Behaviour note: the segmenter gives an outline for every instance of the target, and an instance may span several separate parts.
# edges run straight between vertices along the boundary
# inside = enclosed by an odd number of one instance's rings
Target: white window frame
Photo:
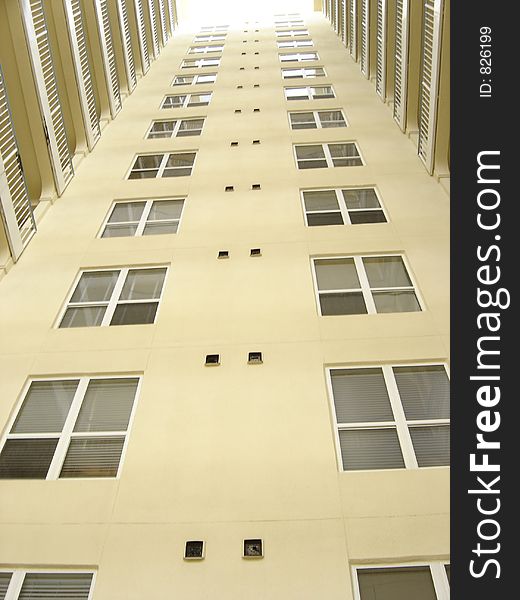
[[[277,38],[282,37],[295,37],[299,36],[310,35],[308,29],[293,29],[295,30],[281,31],[276,31],[276,36]]]
[[[204,128],[206,117],[204,116],[199,117],[194,117],[173,119],[159,119],[153,120],[146,133],[144,139],[148,140],[167,139],[171,139],[177,137],[179,131],[183,122],[192,121],[196,121],[203,120],[200,130],[199,137],[202,133]],[[155,123],[159,122],[171,122],[175,123],[174,127],[169,136],[152,137],[148,137],[152,131]],[[182,137],[198,137],[193,135],[191,136],[179,136]]]
[[[113,211],[117,204],[125,203],[136,203],[145,202],[145,206],[142,215],[138,221],[124,221],[111,223],[111,225],[115,224],[128,225],[138,223],[136,231],[133,235],[119,237],[139,237],[143,236],[143,232],[147,224],[152,223],[163,223],[177,222],[177,232],[179,231],[185,207],[186,197],[147,198],[118,199],[113,202],[104,220],[97,237],[103,239],[114,239],[109,237],[105,238],[102,237]],[[177,219],[168,219],[152,221],[148,222],[148,217],[154,203],[169,200],[183,201],[183,204],[180,217]]]
[[[164,152],[157,152],[141,153],[135,154],[130,167],[126,174],[125,179],[128,180],[130,179],[130,175],[133,171],[133,167],[138,157],[145,156],[151,156],[156,155],[163,154],[163,156],[160,165],[159,164],[157,175],[153,178],[143,178],[146,179],[158,179],[163,177],[163,174],[167,164],[168,160],[171,155],[180,154],[194,153],[195,155],[190,174],[187,176],[191,176],[195,167],[198,151],[190,149],[187,149],[182,151],[170,152],[162,153]],[[149,170],[155,170],[154,168]],[[140,178],[135,178],[138,180]]]
[[[325,84],[323,85],[295,86],[290,86],[284,87],[284,96],[286,101],[291,102],[301,100],[328,100],[332,98],[336,98],[335,90],[331,84]],[[314,90],[319,87],[321,88],[326,87],[330,87],[332,92],[332,96],[328,96],[321,98],[316,98]],[[287,90],[302,90],[307,92],[307,97],[295,97],[291,98],[287,96]]]
[[[413,567],[429,567],[435,591],[438,600],[450,600],[450,585],[446,574],[445,567],[451,564],[449,560],[443,560],[441,561],[427,561],[399,563],[383,563],[358,565],[351,565],[351,570],[354,596],[354,600],[362,600],[358,580],[358,572],[367,569],[376,569],[378,568],[385,569]]]
[[[226,40],[227,33],[218,33],[216,34],[197,34],[192,42],[195,44],[202,43],[221,42],[225,42]]]
[[[312,38],[307,40],[295,40],[281,41],[277,41],[277,45],[278,49],[291,48],[312,47],[314,46]]]
[[[279,53],[279,59],[281,63],[298,62],[310,62],[320,60],[319,56],[317,52],[313,51],[313,52],[286,53]],[[290,58],[284,58],[285,57],[292,57]]]
[[[34,377],[27,380],[17,401],[12,415],[7,424],[0,440],[0,452],[8,439],[59,439],[45,479],[38,480],[54,481],[60,479],[60,474],[71,440],[77,437],[81,438],[90,437],[90,438],[112,436],[125,437],[116,476],[112,477],[75,477],[66,479],[83,480],[96,480],[119,479],[125,458],[131,431],[141,390],[143,378],[143,373],[132,373],[116,374],[112,372],[108,374],[70,375],[47,377]],[[136,390],[127,429],[123,431],[74,432],[73,430],[81,408],[90,381],[100,379],[138,379]],[[23,433],[13,434],[9,433],[18,415],[32,383],[50,381],[75,381],[79,381],[61,432],[57,433]],[[84,572],[80,570],[76,572]]]
[[[160,108],[165,110],[185,108],[205,106],[209,105],[212,99],[213,92],[209,91],[199,92],[195,92],[189,93],[169,94],[164,97],[161,103]],[[168,99],[171,98],[177,97],[179,98],[185,96],[183,103],[178,106],[164,106]],[[209,99],[207,103],[197,103],[194,105],[190,105],[192,96],[201,96],[204,95],[208,95]]]
[[[202,58],[194,59],[190,58],[188,59],[184,59],[181,64],[181,68],[192,68],[219,67],[220,63],[221,57],[217,57],[213,58]],[[187,64],[192,63],[194,64]]]
[[[203,74],[188,74],[184,75],[180,74],[176,75],[173,80],[171,86],[174,87],[186,85],[195,85],[206,84],[210,85],[216,82],[217,73],[207,73]],[[180,77],[193,77],[192,81],[189,83],[175,83],[176,79]],[[212,81],[198,81],[202,77],[213,77],[216,78]]]
[[[378,313],[372,295],[372,291],[378,292],[393,291],[414,291],[420,310],[414,312],[425,312],[425,306],[409,265],[407,258],[403,253],[379,253],[375,254],[311,256],[311,261],[312,273],[315,291],[315,297],[319,316],[358,316],[370,314],[404,314],[402,313]],[[327,259],[353,259],[360,284],[360,288],[325,290],[321,290],[322,293],[327,294],[343,292],[361,292],[367,309],[367,313],[359,313],[348,315],[322,315],[321,311],[320,294],[315,265],[315,260],[325,260]],[[411,281],[411,286],[377,288],[370,288],[370,284],[363,263],[363,258],[389,258],[392,257],[398,257],[402,259],[407,274]]]
[[[318,113],[331,112],[340,112],[345,123],[345,128],[349,127],[349,123],[342,109],[338,108],[333,109],[308,110],[292,111],[288,111],[289,128],[293,131],[299,131],[303,130],[307,131],[311,129],[329,129],[344,128],[340,126],[336,127],[323,127],[321,120]],[[306,113],[312,113],[316,127],[310,128],[293,128],[292,126],[291,115],[296,114],[303,114]]]
[[[344,225],[353,225],[350,216],[350,212],[371,212],[382,211],[388,224],[390,220],[382,201],[380,193],[376,186],[372,185],[362,185],[358,186],[348,186],[337,188],[313,188],[300,190],[300,194],[305,224],[309,226],[307,215],[317,213],[321,214],[326,213],[335,213],[340,212],[344,221]],[[358,190],[369,189],[374,190],[381,208],[348,209],[342,193],[343,190]],[[318,192],[321,191],[334,191],[339,205],[339,210],[331,210],[307,211],[305,205],[304,192]],[[367,224],[381,224],[379,223],[364,223]]]
[[[112,268],[108,267],[81,269],[76,276],[66,301],[63,306],[55,322],[54,328],[66,330],[75,328],[59,327],[68,308],[105,305],[107,307],[100,325],[96,326],[95,325],[84,327],[78,329],[84,329],[90,327],[108,327],[118,305],[121,304],[140,304],[153,302],[158,304],[153,323],[147,323],[143,325],[152,325],[156,323],[169,274],[169,265],[165,264],[154,264],[152,265],[133,265],[125,267],[117,266]],[[161,292],[158,298],[126,300],[119,301],[120,296],[130,270],[141,270],[160,269],[165,269],[165,274],[162,287]],[[71,303],[72,297],[83,274],[94,272],[102,272],[104,271],[119,271],[118,277],[114,286],[110,299],[107,301],[96,301]]]
[[[297,158],[296,148],[299,146],[321,146],[324,152],[324,160],[326,160],[327,166],[325,167],[315,167],[318,168],[343,168],[334,166],[333,158],[330,153],[329,144],[354,144],[356,147],[358,153],[358,157],[346,157],[349,158],[359,158],[361,161],[361,165],[347,165],[348,168],[363,166],[367,165],[366,164],[356,141],[348,140],[350,141],[342,141],[317,144],[313,143],[305,143],[295,144],[293,147],[293,151],[296,163],[297,170],[306,170],[304,169],[300,169],[299,165],[298,160],[302,160]],[[316,158],[311,160],[317,160]]]
[[[189,47],[187,54],[192,55],[218,53],[222,53],[224,49],[224,44],[215,44],[217,45],[197,46],[193,46]]]
[[[449,468],[449,466],[440,465],[428,467],[419,467],[416,458],[411,437],[409,430],[410,426],[450,426],[450,419],[431,419],[407,421],[395,378],[393,374],[393,368],[406,367],[416,367],[443,366],[449,380],[450,374],[448,366],[444,361],[430,362],[397,363],[387,364],[380,363],[376,364],[335,365],[325,367],[330,410],[334,429],[334,435],[337,465],[340,472],[350,473],[354,470],[347,470],[343,468],[339,431],[374,430],[391,429],[396,431],[404,463],[403,468],[385,469],[378,468],[370,469],[359,469],[355,472],[386,471],[408,469],[434,469]],[[394,418],[394,421],[371,422],[337,423],[336,412],[333,392],[331,370],[350,370],[368,369],[381,369]]]
[[[320,75],[309,75],[305,72],[311,69],[307,68],[282,68],[281,70],[282,80],[301,79],[316,79],[322,77],[327,77],[327,74],[325,68],[321,66],[311,67],[316,70],[321,69],[324,73]],[[292,71],[301,73],[301,75],[289,76],[285,76],[285,74]]]

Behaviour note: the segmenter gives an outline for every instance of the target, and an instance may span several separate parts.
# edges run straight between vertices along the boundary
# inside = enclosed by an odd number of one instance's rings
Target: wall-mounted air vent
[[[229,258],[229,251],[225,250],[219,250],[217,258],[220,259],[225,259]]]
[[[191,541],[187,541],[185,545],[184,559],[189,560],[199,560],[204,558],[204,552],[205,548],[204,545],[204,541],[197,541],[193,540]]]
[[[250,251],[250,256],[253,257],[261,256],[261,249],[259,248],[252,248]]]
[[[220,364],[220,355],[218,354],[208,354],[210,355],[206,355],[205,364],[207,366],[219,366]]]
[[[243,558],[263,558],[263,544],[261,539],[245,539],[243,547]]]
[[[262,357],[262,353],[260,352],[249,352],[248,355],[248,364],[262,364],[263,362]]]

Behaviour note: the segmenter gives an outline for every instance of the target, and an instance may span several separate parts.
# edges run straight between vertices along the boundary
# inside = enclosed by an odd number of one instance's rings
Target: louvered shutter
[[[101,52],[107,89],[111,115],[113,118],[118,113],[122,106],[121,102],[120,89],[115,55],[107,0],[95,0],[95,6],[100,42]]]
[[[142,66],[143,74],[147,72],[150,66],[150,60],[146,37],[146,27],[144,15],[143,0],[133,0],[137,25],[137,30],[140,53]]]
[[[80,0],[65,0],[65,9],[74,67],[87,142],[89,149],[93,149],[101,134],[97,111],[87,47],[83,14]]]
[[[419,129],[418,152],[429,173],[433,173],[435,136],[437,119],[437,108],[440,66],[441,39],[442,29],[443,0],[425,0],[424,4],[421,58],[421,66],[419,100]]]
[[[8,587],[12,576],[12,572],[0,572],[0,600],[4,600],[6,597]]]
[[[58,195],[62,194],[66,186],[74,174],[58,92],[43,5],[43,0],[20,0],[24,27],[26,35],[28,48],[40,106],[45,134],[52,168]]]
[[[350,0],[349,5],[349,31],[350,43],[349,48],[350,54],[353,59],[357,61],[357,0]]]
[[[160,51],[159,36],[157,22],[157,18],[155,6],[155,0],[148,0],[148,4],[150,20],[150,25],[152,37],[152,46],[153,50],[154,58],[158,58]]]
[[[26,574],[17,600],[42,600],[51,598],[57,600],[87,600],[89,596],[92,580],[92,573],[33,573],[31,572]]]
[[[376,91],[384,102],[386,98],[386,79],[387,57],[386,53],[387,37],[387,0],[377,0],[377,17],[376,40]]]
[[[0,209],[13,259],[15,262],[36,230],[36,226],[26,184],[10,111],[3,73],[0,66]]]
[[[159,19],[161,31],[163,46],[168,42],[169,36],[167,25],[165,0],[158,0],[159,15]]]
[[[370,74],[370,67],[369,63],[370,59],[370,35],[369,31],[370,23],[370,15],[369,0],[361,0],[361,44],[360,67],[362,73],[367,79]]]
[[[170,35],[174,35],[173,34],[175,30],[177,21],[176,14],[176,9],[175,0],[168,0],[168,9],[169,19],[170,31]]]
[[[121,46],[123,54],[128,87],[129,92],[131,92],[136,88],[137,81],[131,38],[126,1],[124,0],[117,0],[118,17],[121,41],[122,42]]]
[[[344,33],[343,41],[346,47],[347,46],[348,46],[349,41],[348,20],[348,0],[341,0],[342,4],[343,31]]]
[[[407,94],[408,56],[409,34],[409,0],[396,0],[395,53],[394,97],[394,103],[393,116],[402,131],[406,131]]]

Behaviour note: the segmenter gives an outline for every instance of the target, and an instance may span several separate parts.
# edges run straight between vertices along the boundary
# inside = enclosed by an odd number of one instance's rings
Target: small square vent
[[[220,365],[220,358],[219,354],[208,354],[210,355],[206,355],[205,364],[207,366],[216,366]]]
[[[262,357],[262,353],[260,352],[249,352],[248,355],[248,364],[262,364],[263,362]]]
[[[260,112],[260,108],[255,108],[254,107],[253,112]]]
[[[252,184],[251,189],[254,190],[259,190],[261,189],[261,185],[259,184]]]
[[[199,560],[204,558],[204,541],[199,541],[194,540],[190,541],[186,541],[185,548],[184,558],[187,560]]]
[[[263,545],[261,539],[244,539],[243,556],[245,558],[263,558]]]
[[[218,254],[217,258],[220,259],[225,259],[229,258],[229,251],[225,250],[222,250],[218,252]]]
[[[225,186],[225,192],[233,192],[234,190],[234,186]]]

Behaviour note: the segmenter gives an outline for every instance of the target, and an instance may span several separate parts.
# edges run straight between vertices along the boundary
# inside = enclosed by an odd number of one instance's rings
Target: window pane
[[[317,99],[320,98],[329,98],[334,97],[334,94],[331,86],[323,86],[321,87],[315,87],[311,88],[312,94],[313,97]]]
[[[361,600],[438,600],[435,591],[429,567],[402,567],[400,568],[361,569],[357,570]]]
[[[92,326],[100,326],[106,311],[106,306],[90,306],[86,307],[68,308],[65,313],[59,327],[62,328],[81,327]]]
[[[92,578],[92,573],[27,573],[25,576],[21,591],[20,590],[19,600],[41,600],[45,599],[62,600],[87,600],[89,595]]]
[[[318,159],[325,158],[324,148],[320,145],[301,145],[296,147],[296,155],[298,159]]]
[[[143,231],[143,235],[154,235],[169,234],[176,233],[178,229],[178,221],[166,223],[165,222],[151,223],[146,225]]]
[[[32,382],[11,430],[11,433],[61,433],[78,385],[79,380],[57,380],[55,381],[42,381]]]
[[[154,322],[158,306],[158,302],[150,302],[152,303],[119,304],[116,309],[112,318],[110,325],[144,324],[150,324]]]
[[[365,368],[361,369],[335,369],[331,371],[331,378],[337,421],[339,423],[381,422],[394,420],[385,382],[381,368]]]
[[[290,117],[292,128],[296,129],[317,128],[313,113],[311,112],[307,112],[303,113],[290,113]]]
[[[334,293],[320,294],[320,300],[321,312],[323,316],[332,315],[361,314],[366,314],[367,310],[363,296],[361,292],[347,292],[343,293]]]
[[[376,307],[378,313],[407,312],[416,312],[421,311],[421,309],[414,291],[399,291],[393,292],[389,292],[374,292],[373,296]]]
[[[122,378],[120,379],[95,379],[90,381],[74,428],[75,432],[125,431],[127,428],[139,380],[135,378]]]
[[[203,83],[211,83],[215,82],[216,78],[216,74],[204,74],[206,75],[202,75],[198,76],[196,83],[198,84]]]
[[[122,202],[115,204],[107,223],[135,222],[139,221],[145,206],[145,202]]]
[[[350,209],[379,208],[380,206],[375,190],[370,188],[364,189],[343,189],[342,192],[347,208]]]
[[[350,157],[357,157],[358,153],[356,145],[352,143],[343,143],[339,144],[328,144],[329,149],[330,153],[333,158]]]
[[[182,200],[166,200],[162,201],[157,201],[153,202],[147,221],[163,220],[168,219],[179,219],[181,215],[184,201]]]
[[[287,100],[302,99],[300,98],[307,99],[308,97],[308,92],[307,88],[293,88],[289,89],[285,89],[285,95]]]
[[[204,119],[194,119],[190,120],[182,120],[177,135],[179,137],[196,135],[200,135],[200,133],[204,123]]]
[[[105,228],[101,238],[108,238],[121,237],[134,236],[137,230],[137,224],[117,225],[112,225],[108,224]]]
[[[171,137],[175,126],[177,122],[175,121],[159,121],[154,123],[148,135],[148,138],[167,138]]]
[[[339,209],[339,204],[334,190],[324,190],[322,191],[309,191],[303,192],[304,201],[306,210],[310,211],[325,210],[332,210]]]
[[[321,124],[323,128],[334,127],[345,127],[346,123],[341,112],[342,111],[321,111],[318,113]]]
[[[432,426],[430,427],[410,427],[409,429],[419,467],[442,466],[448,466],[450,463],[450,426]]]
[[[353,257],[343,259],[331,259],[315,260],[316,273],[319,290],[357,289],[361,288]]]
[[[194,76],[177,76],[174,81],[174,85],[177,85],[190,84],[193,82]]]
[[[368,211],[357,211],[349,212],[349,216],[352,224],[365,224],[374,223],[387,222],[384,214],[382,210],[372,210]]]
[[[448,583],[451,583],[451,578],[450,580],[451,572],[450,574],[451,568],[452,567],[448,564],[449,565],[445,565],[445,569],[448,581]]]
[[[409,277],[401,257],[397,256],[387,256],[385,257],[367,257],[363,258],[363,263],[365,267],[370,286],[372,288],[399,287],[408,287],[413,285]]]
[[[165,167],[190,167],[193,165],[195,157],[195,153],[181,153],[177,154],[170,154],[167,162]]]
[[[407,420],[444,419],[450,419],[450,386],[447,374],[443,366],[436,366],[424,366],[394,367],[393,370]]]
[[[158,154],[154,155],[142,155],[137,157],[133,166],[132,169],[155,169],[159,167],[161,163],[163,156],[162,154]]]
[[[70,301],[74,303],[79,302],[96,302],[109,301],[119,274],[118,270],[112,271],[96,271],[83,273],[77,285]]]
[[[165,100],[163,104],[162,108],[169,108],[182,107],[187,97],[186,95],[178,95],[176,96],[168,96]]]
[[[45,479],[58,442],[57,438],[51,439],[8,439],[5,444],[0,455],[0,478],[7,479]]]
[[[336,225],[338,224],[343,225],[344,223],[343,218],[340,212],[334,212],[330,213],[315,213],[307,214],[307,221],[309,226],[317,226]]]
[[[123,287],[119,300],[125,300],[156,299],[160,297],[166,272],[166,268],[155,268],[153,269],[133,269],[129,270],[128,274]]]
[[[128,178],[131,179],[138,179],[153,178],[157,177],[158,173],[158,170],[145,170],[141,171],[137,170],[133,170],[130,174]]]
[[[116,477],[125,438],[124,436],[97,436],[85,438],[77,437],[71,439],[59,478],[82,477]]]
[[[339,435],[343,467],[346,470],[379,469],[404,468],[404,463],[396,430],[390,429],[377,429],[339,430]],[[403,600],[410,598],[404,595]]]
[[[193,94],[190,99],[188,105],[189,106],[200,106],[209,104],[209,103],[211,99],[211,93],[207,93],[203,94]]]
[[[4,572],[0,572],[0,600],[4,600],[6,596],[7,591],[12,575],[12,573]]]

